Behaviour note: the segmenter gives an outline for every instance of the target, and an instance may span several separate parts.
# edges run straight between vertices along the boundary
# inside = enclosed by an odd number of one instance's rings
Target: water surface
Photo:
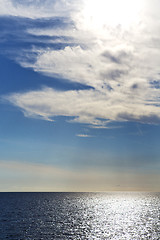
[[[65,240],[72,239],[76,240],[87,239],[113,239],[140,240],[144,239],[153,240],[160,239],[160,193],[0,193],[0,239],[4,240],[7,239],[13,240],[24,239],[24,240],[31,239],[37,240],[42,239],[46,240],[53,239],[58,239]]]

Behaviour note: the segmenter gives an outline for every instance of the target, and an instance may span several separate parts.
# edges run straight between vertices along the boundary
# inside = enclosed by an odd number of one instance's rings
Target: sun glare
[[[140,16],[142,8],[142,4],[143,0],[84,0],[84,7],[82,13],[84,23],[88,28],[93,29],[101,29],[107,26],[111,26],[113,27],[119,25],[120,25],[125,28],[131,26],[129,25],[135,24],[140,21]]]

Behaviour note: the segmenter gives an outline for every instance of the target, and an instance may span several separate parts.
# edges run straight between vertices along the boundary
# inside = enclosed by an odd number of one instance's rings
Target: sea
[[[0,193],[0,239],[3,240],[7,239],[14,240],[48,240],[53,239],[66,240],[97,239],[102,240],[106,239],[121,240],[125,239],[128,240],[153,240],[160,239],[160,193],[144,193],[140,192],[132,193],[127,192],[97,193],[48,193]]]

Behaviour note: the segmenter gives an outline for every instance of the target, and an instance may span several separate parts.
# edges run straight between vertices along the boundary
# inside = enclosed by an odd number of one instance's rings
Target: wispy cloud
[[[152,105],[147,104],[147,101],[142,101],[132,98],[129,94],[125,94],[120,92],[106,93],[94,90],[65,91],[57,91],[50,88],[46,88],[44,89],[35,91],[31,91],[26,93],[17,93],[9,95],[4,97],[6,100],[19,107],[24,112],[25,116],[34,117],[38,116],[43,118],[47,120],[51,119],[55,116],[63,116],[74,117],[71,122],[77,122],[81,123],[92,124],[96,126],[104,125],[104,119],[109,119],[113,121],[139,121],[147,123],[156,123],[160,120],[160,116],[159,107]]]
[[[0,4],[1,6],[0,11],[0,15],[5,15],[19,17],[23,17],[35,19],[38,18],[58,17],[60,16],[64,17],[68,17],[70,13],[77,9],[78,0],[76,3],[72,0],[66,0],[68,1],[62,0],[53,0],[55,1],[49,0],[44,1],[42,0],[28,0],[30,1],[24,0],[25,1],[17,0],[0,0]]]
[[[94,137],[92,135],[84,134],[78,134],[75,136],[83,138],[87,138]]]
[[[97,129],[118,129],[123,127],[121,126],[105,126],[107,125],[107,121],[104,126],[103,124],[100,125],[91,125],[90,128]]]

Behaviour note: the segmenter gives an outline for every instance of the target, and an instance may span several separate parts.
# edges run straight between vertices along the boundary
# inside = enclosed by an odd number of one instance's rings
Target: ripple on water
[[[19,239],[60,239],[64,240],[73,239],[79,240],[84,239],[102,239],[139,240],[137,239],[153,240],[160,239],[160,193],[76,193],[0,193],[0,239],[12,239],[10,240]]]

